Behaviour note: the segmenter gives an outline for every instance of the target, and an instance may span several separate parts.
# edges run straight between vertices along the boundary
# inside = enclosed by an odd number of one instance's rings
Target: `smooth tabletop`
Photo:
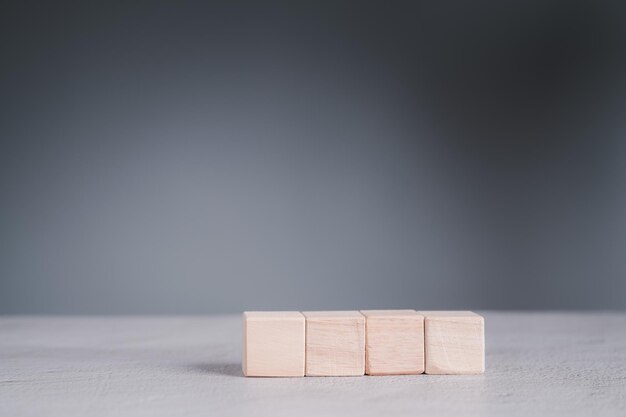
[[[484,312],[486,328],[486,374],[477,376],[386,376],[278,378],[244,378],[241,371],[242,320],[240,315],[220,316],[191,316],[96,317],[64,316],[0,316],[0,416],[7,416],[258,416],[385,416],[389,415],[476,416],[488,415],[527,416],[539,415],[562,416],[626,416],[626,313],[530,313]]]

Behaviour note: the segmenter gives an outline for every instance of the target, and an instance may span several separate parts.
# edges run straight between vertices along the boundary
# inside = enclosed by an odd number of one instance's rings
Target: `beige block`
[[[425,318],[425,373],[430,374],[483,374],[485,369],[484,346],[484,320],[482,316],[469,311],[419,311]]]
[[[364,376],[365,350],[365,317],[357,311],[317,311],[315,312],[302,312],[306,318],[306,376]]]
[[[366,364],[365,373],[369,375],[386,375],[419,374],[424,373],[424,316],[413,310],[361,310],[366,319]]]
[[[305,363],[305,317],[299,312],[244,312],[243,317],[244,324],[243,355],[242,366],[244,375],[248,376],[271,377],[304,377]]]

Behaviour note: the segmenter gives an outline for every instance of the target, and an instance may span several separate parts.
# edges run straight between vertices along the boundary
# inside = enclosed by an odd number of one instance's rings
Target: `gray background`
[[[618,2],[454,2],[299,4],[261,2],[187,3],[4,3],[0,15],[0,313],[212,313],[259,309],[446,308],[495,309],[626,309],[626,144],[623,9]]]

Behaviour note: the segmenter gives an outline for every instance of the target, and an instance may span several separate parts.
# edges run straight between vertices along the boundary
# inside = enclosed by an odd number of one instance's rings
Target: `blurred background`
[[[620,2],[526,1],[502,2],[238,2],[2,2],[0,18],[0,314],[59,313],[80,314],[225,313],[259,309],[342,309],[367,308],[468,309],[626,309],[626,13]]]

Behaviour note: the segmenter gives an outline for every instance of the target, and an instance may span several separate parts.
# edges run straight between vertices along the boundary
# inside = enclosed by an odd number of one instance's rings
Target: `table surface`
[[[0,416],[210,416],[225,415],[318,416],[431,415],[436,416],[467,415],[530,416],[535,415],[580,416],[626,416],[626,313],[530,313],[486,312],[486,374],[478,376],[413,376],[308,378],[244,378],[241,372],[241,316],[47,317],[0,317]]]

